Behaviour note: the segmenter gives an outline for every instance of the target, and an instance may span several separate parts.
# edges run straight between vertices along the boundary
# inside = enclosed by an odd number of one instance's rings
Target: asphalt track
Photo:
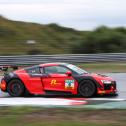
[[[51,107],[79,107],[90,108],[94,108],[98,109],[101,108],[110,109],[117,108],[121,109],[126,108],[126,73],[108,73],[104,75],[107,75],[115,79],[117,82],[118,96],[109,96],[111,95],[103,96],[99,96],[91,98],[85,98],[78,96],[38,96],[23,98],[14,98],[10,97],[7,93],[4,93],[0,91],[0,106],[34,106]]]

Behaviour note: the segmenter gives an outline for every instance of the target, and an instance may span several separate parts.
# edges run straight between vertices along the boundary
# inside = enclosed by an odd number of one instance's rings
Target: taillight
[[[1,90],[5,91],[6,89],[6,82],[3,80],[2,79],[0,86]]]

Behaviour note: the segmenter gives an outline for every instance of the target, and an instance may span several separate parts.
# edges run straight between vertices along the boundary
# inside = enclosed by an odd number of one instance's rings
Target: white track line
[[[0,98],[0,106],[60,106],[75,105],[82,105],[88,103],[85,101],[69,100],[65,99],[49,98]]]
[[[96,101],[94,100],[99,101],[125,101],[125,99],[118,99],[114,98],[116,99],[112,98],[90,98],[86,100],[88,101],[92,100]]]

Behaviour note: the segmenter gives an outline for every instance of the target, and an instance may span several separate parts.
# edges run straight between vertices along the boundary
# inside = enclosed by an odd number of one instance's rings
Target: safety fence
[[[3,65],[32,65],[44,63],[51,62],[61,62],[78,63],[84,63],[101,62],[121,62],[126,61],[126,53],[104,53],[102,54],[70,54],[54,55],[30,55],[14,56],[0,56],[0,63],[1,67]]]

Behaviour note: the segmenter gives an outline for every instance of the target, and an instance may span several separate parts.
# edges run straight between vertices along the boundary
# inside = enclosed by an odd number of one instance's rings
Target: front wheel
[[[87,80],[83,81],[83,82],[79,84],[79,88],[78,89],[80,94],[85,97],[89,97],[93,96],[96,92],[96,88],[94,83],[93,82],[89,80]]]
[[[24,95],[25,88],[24,87],[24,86],[20,80],[16,79],[15,79],[13,80],[12,80],[8,83],[7,90],[10,96],[15,97],[20,97]]]

